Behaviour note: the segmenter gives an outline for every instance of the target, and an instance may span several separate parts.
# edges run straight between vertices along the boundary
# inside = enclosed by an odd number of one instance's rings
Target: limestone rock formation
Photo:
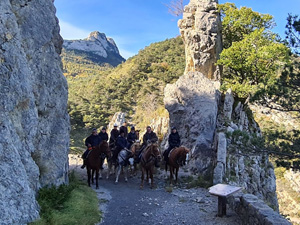
[[[199,72],[190,72],[180,77],[176,83],[167,85],[164,92],[164,104],[170,115],[170,126],[176,126],[180,135],[182,140],[182,144],[191,149],[192,153],[195,158],[195,167],[198,172],[202,172],[204,173],[212,170],[212,164],[214,137],[216,126],[216,122],[218,110],[219,92],[218,90],[219,86],[219,82],[215,82],[210,80],[201,73]]]
[[[59,34],[58,20],[55,16],[55,9],[52,1],[46,0],[35,1],[27,0],[1,0],[0,5],[0,75],[0,175],[0,224],[25,224],[39,217],[39,207],[35,198],[38,189],[44,186],[62,184],[68,182],[68,168],[69,120],[67,109],[67,83],[62,74],[60,55],[61,47],[63,41]]]
[[[107,129],[107,133],[110,134],[111,130],[113,129],[115,124],[118,126],[118,130],[120,128],[126,120],[125,119],[125,115],[126,117],[125,113],[121,112],[116,112],[118,113],[115,113],[109,124]]]
[[[220,80],[221,72],[221,68],[215,64],[222,50],[221,29],[221,20],[217,8],[218,0],[191,0],[189,4],[184,8],[183,19],[178,21],[178,25],[180,29],[181,35],[185,43],[186,65],[185,73],[197,71],[202,73],[208,78],[212,80]]]
[[[63,47],[67,50],[75,50],[80,53],[86,53],[91,55],[90,59],[96,62],[98,60],[102,62],[105,62],[115,66],[125,61],[125,60],[120,54],[117,46],[113,39],[111,38],[106,37],[106,35],[97,31],[93,31],[86,39],[80,40],[64,40]],[[94,60],[95,56],[97,60]]]

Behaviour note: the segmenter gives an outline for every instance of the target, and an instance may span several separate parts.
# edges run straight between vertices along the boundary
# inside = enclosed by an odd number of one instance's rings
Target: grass
[[[70,176],[70,181],[69,185],[62,185],[58,187],[43,188],[39,190],[38,202],[41,207],[41,211],[40,213],[41,219],[37,221],[29,224],[32,225],[71,225],[75,224],[86,225],[93,225],[101,220],[101,213],[98,208],[99,201],[95,192],[77,179],[73,172]]]
[[[210,176],[203,176],[199,175],[196,179],[192,176],[182,177],[183,182],[186,183],[186,188],[190,189],[191,188],[195,188],[199,187],[203,188],[207,188],[211,186],[212,186],[212,182],[211,178],[208,177]]]

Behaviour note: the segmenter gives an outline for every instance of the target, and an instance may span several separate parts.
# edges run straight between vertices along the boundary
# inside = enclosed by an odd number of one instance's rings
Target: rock
[[[222,50],[221,29],[221,20],[217,8],[218,0],[191,0],[189,4],[184,8],[183,19],[178,21],[178,25],[180,29],[180,32],[185,44],[186,60],[186,64],[185,73],[198,71],[208,78],[214,80],[220,80],[221,74],[221,68],[215,65],[216,61],[217,61]]]
[[[121,112],[116,112],[118,113],[115,113],[108,126],[107,131],[109,135],[110,133],[110,132],[114,127],[115,123],[118,127],[118,129],[121,127],[126,120],[125,119],[125,115],[126,117],[125,113]]]
[[[224,117],[230,120],[231,120],[232,112],[233,108],[234,100],[231,89],[228,89],[225,96],[224,107],[223,112],[224,110]]]
[[[99,56],[106,59],[112,57],[116,60],[113,62],[113,66],[115,66],[125,61],[125,60],[120,54],[117,46],[112,38],[107,38],[105,34],[97,31],[93,31],[95,32],[90,33],[89,37],[85,39],[81,40],[64,40],[63,45],[63,47],[67,50],[73,50],[85,52],[95,54],[93,55]]]
[[[67,100],[68,96],[67,83],[62,73],[62,66],[59,54],[60,54],[63,41],[59,34],[58,20],[55,16],[55,9],[52,1],[45,0],[33,1],[15,1],[1,0],[0,5],[0,69],[1,73],[0,80],[0,168],[1,173],[0,188],[0,212],[1,224],[28,224],[39,217],[39,207],[35,198],[40,187],[63,184],[68,182],[68,154],[70,125],[67,110]]]
[[[149,214],[145,212],[146,213],[141,214],[145,217],[149,217]]]
[[[218,139],[217,158],[217,165],[214,170],[213,183],[214,184],[222,183],[223,181],[223,177],[225,173],[226,165],[227,147],[226,138],[224,133],[219,133],[218,135]]]
[[[201,73],[199,72],[190,72],[182,76],[178,79],[176,83],[167,85],[164,91],[165,96],[164,101],[165,106],[169,113],[170,117],[170,126],[176,126],[182,141],[182,144],[191,149],[193,156],[198,159],[195,165],[198,171],[205,171],[212,166],[212,146],[214,142],[214,135],[216,127],[216,121],[218,109],[219,91],[218,92],[219,83],[210,80]]]

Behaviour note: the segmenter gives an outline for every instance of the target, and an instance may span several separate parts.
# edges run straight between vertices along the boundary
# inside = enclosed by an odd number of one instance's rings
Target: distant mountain
[[[79,62],[78,58],[84,61],[91,61],[91,63],[107,67],[115,67],[125,61],[125,60],[120,54],[117,46],[113,39],[106,37],[106,35],[97,31],[93,31],[86,39],[80,40],[64,40],[63,47],[63,53],[62,55],[63,61],[74,61]]]

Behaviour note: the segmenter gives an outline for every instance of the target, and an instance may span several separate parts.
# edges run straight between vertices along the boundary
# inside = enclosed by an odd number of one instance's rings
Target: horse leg
[[[116,178],[115,182],[117,185],[119,178],[119,177],[122,167],[120,164],[117,168],[116,174]]]
[[[125,183],[126,182],[128,182],[128,176],[127,178],[128,173],[128,169],[129,169],[127,165],[126,167],[124,167]]]
[[[90,186],[91,175],[91,171],[88,167],[87,169],[88,183],[89,188],[91,185]]]
[[[178,179],[178,175],[179,167],[175,169],[175,176],[176,178],[175,183],[177,184]]]
[[[170,164],[169,166],[170,174],[170,185],[172,185],[173,177],[173,168]]]
[[[91,180],[92,180],[92,184],[94,184],[94,175],[95,171],[96,170],[92,169]]]
[[[154,187],[154,184],[153,171],[154,168],[151,168],[149,172],[150,172],[151,185],[151,189],[155,188]]]
[[[96,169],[96,189],[99,189],[99,183],[98,185],[99,179],[99,169]]]
[[[141,180],[140,189],[143,189],[144,179],[144,172],[145,172],[143,167],[142,166],[142,171]]]

